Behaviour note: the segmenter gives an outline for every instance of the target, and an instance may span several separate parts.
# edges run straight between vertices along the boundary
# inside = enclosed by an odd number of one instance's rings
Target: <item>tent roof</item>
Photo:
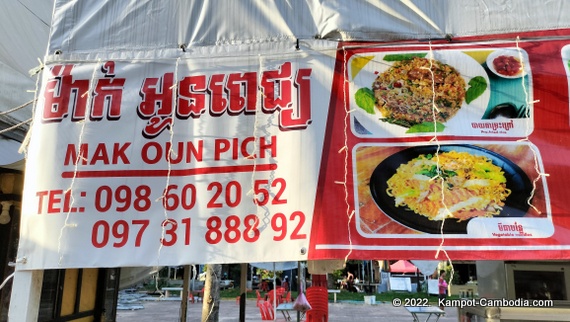
[[[417,271],[417,268],[413,264],[406,260],[400,260],[395,263],[391,265],[390,264],[390,268],[391,272],[400,273],[413,273]]]
[[[257,268],[273,271],[273,270],[278,271],[284,271],[288,270],[297,269],[298,267],[298,262],[294,261],[290,261],[286,262],[263,262],[251,263],[249,264]]]
[[[45,55],[48,43],[54,1],[38,1],[26,0],[16,1],[0,0],[3,8],[0,13],[0,112],[15,111],[0,115],[0,130],[12,127],[32,117],[32,104],[28,104],[23,108],[15,110],[13,109],[31,102],[34,98],[34,91],[36,87],[36,77],[31,77],[29,71],[38,66]],[[3,136],[22,142],[27,131],[29,122],[2,134]]]
[[[382,41],[424,40],[514,33],[528,31],[570,28],[570,3],[562,0],[544,2],[525,0],[505,0],[498,2],[463,0],[443,0],[436,3],[417,0],[404,1],[394,0],[379,1],[293,0],[278,2],[240,1],[217,2],[213,5],[207,1],[179,1],[165,2],[141,0],[77,2],[68,0],[20,1],[0,0],[3,6],[0,17],[0,113],[33,101],[36,79],[27,73],[39,65],[38,60],[69,58],[77,59],[98,58],[105,59],[108,53],[132,51],[143,53],[152,52],[160,57],[166,51],[179,49],[181,45],[194,50],[203,46],[247,45],[318,38],[331,40]],[[0,130],[31,119],[33,103],[0,118]],[[28,129],[28,122],[1,135],[22,142]]]

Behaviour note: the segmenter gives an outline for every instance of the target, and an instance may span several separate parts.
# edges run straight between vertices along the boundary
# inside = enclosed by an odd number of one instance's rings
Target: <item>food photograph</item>
[[[516,48],[499,48],[501,49],[457,50],[442,50],[423,52],[381,53],[375,52],[358,53],[352,56],[348,63],[348,69],[350,82],[349,89],[352,133],[360,137],[385,137],[402,136],[407,137],[433,135],[434,132],[448,135],[487,136],[501,136],[505,137],[529,135],[533,129],[523,125],[528,122],[532,127],[532,98],[530,68],[526,52]],[[512,121],[512,128],[487,130],[481,128],[480,123]]]
[[[355,181],[357,185],[358,214],[357,218],[361,234],[370,237],[398,234],[439,234],[469,236],[470,232],[469,225],[471,221],[490,222],[516,220],[520,222],[533,218],[541,218],[549,221],[546,187],[540,177],[540,171],[535,162],[540,160],[535,149],[527,143],[505,142],[501,144],[451,144],[406,146],[400,145],[362,144],[355,147]]]

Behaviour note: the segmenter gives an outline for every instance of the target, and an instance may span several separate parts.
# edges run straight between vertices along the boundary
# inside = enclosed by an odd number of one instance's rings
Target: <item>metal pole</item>
[[[240,264],[240,298],[239,302],[240,308],[240,312],[239,321],[241,322],[245,322],[246,305],[247,289],[247,263],[244,263]]]
[[[301,262],[298,262],[298,272],[297,276],[298,282],[297,281],[298,289],[298,296],[300,295],[303,289],[302,284],[301,285],[302,281],[303,278],[301,268]],[[300,322],[301,318],[301,314],[298,310],[297,312],[297,322]]]
[[[276,302],[277,294],[276,287],[277,289],[276,280],[276,271],[275,262],[273,262],[273,299],[274,321],[276,318]]]

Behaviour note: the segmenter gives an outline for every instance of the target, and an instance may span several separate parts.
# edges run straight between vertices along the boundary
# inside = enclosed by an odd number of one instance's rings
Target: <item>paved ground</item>
[[[351,321],[355,322],[360,321],[374,321],[409,322],[413,321],[412,316],[408,313],[404,307],[395,307],[388,303],[379,303],[374,305],[350,303],[329,303],[329,321]],[[180,302],[176,301],[142,301],[143,309],[133,310],[117,310],[117,322],[180,322]],[[236,301],[228,300],[222,300],[220,307],[219,322],[235,322],[239,321],[239,306]],[[248,299],[246,306],[246,315],[245,320],[249,322],[257,321],[261,321],[261,316],[259,310],[256,306],[256,301]],[[197,322],[201,321],[202,303],[196,304],[188,303],[188,317],[187,321]],[[438,320],[442,322],[458,322],[457,308],[446,308],[446,315]],[[282,315],[277,315],[277,321],[285,321]],[[436,321],[433,317],[430,321]]]

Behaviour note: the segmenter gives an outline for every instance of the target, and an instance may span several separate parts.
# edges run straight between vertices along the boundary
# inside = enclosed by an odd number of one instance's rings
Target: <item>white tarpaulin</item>
[[[28,158],[42,163],[30,163],[26,169],[27,189],[22,209],[22,234],[20,250],[28,268],[95,265],[142,266],[151,262],[161,266],[172,266],[193,263],[276,261],[284,258],[305,260],[308,246],[320,161],[320,151],[323,144],[334,61],[328,54],[308,54],[282,43],[282,46],[260,47],[263,58],[221,56],[213,49],[208,57],[189,53],[179,57],[156,56],[152,62],[124,58],[103,62],[86,62],[79,64],[51,62],[44,71],[35,122],[34,135],[30,143]],[[330,42],[310,41],[311,48],[330,49]],[[93,88],[93,97],[77,95]],[[179,87],[178,95],[173,97],[175,85]],[[310,187],[302,196],[296,193]]]
[[[411,262],[418,268],[423,275],[427,276],[431,276],[436,270],[440,262],[441,261],[433,260],[432,261],[426,260],[412,260]]]
[[[570,49],[562,38],[570,21],[570,12],[565,1],[531,2],[440,1],[437,6],[425,1],[356,1],[352,2],[295,0],[282,2],[236,1],[212,4],[208,1],[82,1],[56,0],[37,98],[29,144],[21,228],[18,269],[118,266],[183,265],[191,263],[222,263],[345,258],[433,258],[440,249],[442,232],[450,235],[446,242],[454,256],[482,258],[473,251],[489,252],[489,258],[503,256],[509,247],[544,247],[548,257],[561,256],[558,247],[566,243],[565,184],[559,162],[564,143],[551,142],[553,121],[569,106],[565,84]],[[446,222],[444,232],[439,221],[410,215],[387,194],[385,171],[372,172],[385,159],[384,167],[398,165],[394,157],[414,158],[409,152],[430,154],[444,143],[457,150],[466,135],[470,137],[468,152],[483,154],[505,168],[511,200],[493,201],[493,209],[512,211],[507,217],[481,220]],[[425,62],[433,57],[455,68],[461,101],[453,103],[464,113],[440,127],[420,123],[413,130],[380,113],[371,88],[377,76],[413,57]],[[502,46],[525,66],[515,80],[494,74],[492,57],[506,57]],[[501,104],[506,95],[511,108],[525,107],[506,121],[490,119],[490,109]],[[536,183],[533,209],[528,205],[530,182]],[[540,101],[542,110],[535,115],[528,106]],[[560,215],[561,229],[555,230],[552,213]],[[544,168],[555,171],[547,187]],[[518,43],[529,31],[537,31],[529,41]],[[428,147],[427,135],[443,141]],[[557,96],[543,89],[557,83]],[[509,252],[511,256],[530,256],[524,252]],[[547,86],[533,84],[535,77]],[[360,107],[361,99],[373,105]],[[481,246],[470,241],[485,239]],[[559,126],[562,136],[568,126]]]
[[[294,261],[290,261],[288,262],[260,262],[250,263],[250,265],[254,266],[254,267],[270,271],[284,271],[288,270],[297,269],[298,267],[298,262]]]
[[[0,14],[0,129],[13,128],[1,135],[21,142],[26,134],[32,115],[32,102],[35,96],[34,92],[36,88],[36,77],[30,76],[29,71],[39,66],[46,52],[54,0],[39,1],[27,0],[16,1],[0,0],[1,8]],[[13,154],[12,158],[24,159],[24,155],[12,151],[2,150],[3,154]]]
[[[163,52],[168,49],[176,49],[183,45],[190,50],[197,50],[201,47],[225,44],[250,44],[289,40],[318,38],[338,40],[384,41],[414,39],[441,39],[447,36],[456,37],[499,34],[522,31],[549,30],[570,27],[570,4],[564,0],[534,1],[507,0],[501,1],[441,0],[435,5],[427,0],[401,1],[397,0],[371,1],[294,0],[273,2],[245,1],[225,1],[213,3],[208,1],[176,1],[160,2],[149,0],[79,2],[66,0],[21,1],[1,0],[3,11],[0,15],[0,111],[6,111],[30,101],[34,96],[35,80],[28,75],[28,71],[38,66],[46,53],[51,54],[58,53],[81,59],[89,57],[95,59],[113,52],[129,52],[133,55],[142,56],[149,52]],[[11,114],[12,122],[30,119],[32,106]],[[10,131],[21,140],[22,132]]]

